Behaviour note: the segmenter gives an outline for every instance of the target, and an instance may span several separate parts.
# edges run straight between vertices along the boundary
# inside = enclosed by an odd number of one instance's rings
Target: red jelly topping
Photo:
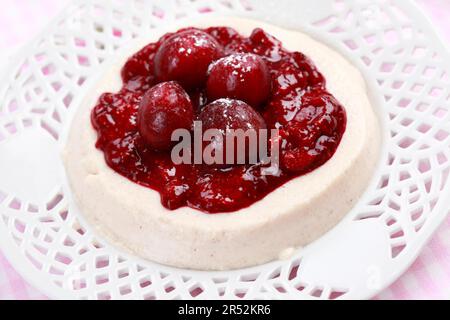
[[[203,30],[190,28],[165,36],[157,42],[148,45],[128,60],[122,71],[123,87],[118,93],[106,93],[101,96],[91,115],[92,123],[98,134],[97,148],[104,152],[107,164],[115,171],[140,185],[154,189],[160,193],[162,203],[168,210],[186,206],[208,213],[232,212],[249,206],[288,181],[316,169],[332,157],[340,142],[346,127],[346,116],[344,108],[326,89],[326,81],[311,60],[301,53],[286,51],[279,40],[257,28],[250,37],[243,37],[231,28],[213,27]],[[207,68],[212,69],[211,63],[223,57],[243,53],[255,54],[263,60],[270,74],[270,93],[266,96],[260,92],[264,85],[248,91],[256,95],[238,96],[250,104],[262,118],[255,116],[247,121],[263,126],[263,119],[268,129],[278,128],[282,139],[280,155],[281,170],[277,176],[261,174],[261,169],[266,165],[236,165],[225,168],[207,165],[182,164],[176,165],[172,162],[170,151],[155,150],[148,142],[156,137],[152,134],[145,138],[146,134],[140,134],[137,120],[140,103],[144,106],[151,105],[144,97],[149,89],[161,82],[175,80],[179,81],[188,92],[194,111],[194,118],[198,118],[205,106],[211,103],[205,84]],[[171,47],[175,46],[181,52],[194,52],[197,44],[201,43],[201,59],[184,56],[180,58],[181,63],[172,65],[171,60],[177,58],[177,51]],[[194,35],[170,45],[172,39],[187,34]],[[184,120],[174,122],[173,127],[185,127]],[[163,104],[158,110],[171,114],[166,108],[171,103]],[[250,76],[247,84],[244,80],[243,86],[254,87],[253,80]],[[177,95],[183,105],[188,105],[185,99]],[[190,78],[192,72],[199,73],[199,77]],[[229,91],[216,94],[230,96]],[[156,144],[166,142],[167,136]],[[210,98],[225,98],[214,95]],[[262,74],[261,85],[265,81]]]

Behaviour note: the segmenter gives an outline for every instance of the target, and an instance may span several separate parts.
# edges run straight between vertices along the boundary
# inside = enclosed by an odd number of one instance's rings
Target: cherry
[[[207,93],[210,100],[222,98],[232,98],[244,101],[255,107],[259,106],[268,99],[271,92],[271,77],[269,69],[264,60],[260,56],[249,53],[238,53],[223,58],[212,64],[209,70],[209,74],[207,82]]]
[[[214,61],[223,56],[223,48],[214,38],[207,33],[196,29],[189,29],[176,34],[163,41],[156,53],[154,70],[157,78],[161,81],[168,81],[172,80],[180,82],[187,90],[197,88],[205,83],[208,67]]]
[[[216,152],[221,151],[223,155],[223,163],[227,163],[226,154],[227,149],[226,148],[227,135],[231,134],[230,130],[235,130],[242,129],[244,134],[249,130],[255,130],[257,138],[259,137],[259,131],[267,128],[266,124],[262,116],[246,103],[240,100],[226,99],[219,99],[209,104],[203,108],[199,115],[199,119],[202,123],[202,128],[204,133],[210,129],[217,129],[222,135],[222,141],[213,141],[212,143]],[[248,140],[246,140],[245,149],[245,163],[247,163],[251,160]],[[238,158],[237,149],[237,140],[235,140],[233,160],[236,165]]]
[[[149,146],[157,150],[167,150],[171,148],[173,144],[171,140],[171,136],[174,130],[182,128],[185,129],[191,129],[193,121],[193,107],[190,98],[183,88],[177,82],[164,82],[153,87],[146,92],[141,101],[138,112],[137,123],[140,134]]]

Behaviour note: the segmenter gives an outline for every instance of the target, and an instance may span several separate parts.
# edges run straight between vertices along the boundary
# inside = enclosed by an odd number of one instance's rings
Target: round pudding
[[[283,256],[293,248],[304,246],[322,235],[331,228],[350,210],[367,186],[378,158],[380,133],[378,124],[367,95],[365,83],[360,73],[341,56],[326,46],[297,31],[292,31],[255,21],[227,17],[222,19],[204,19],[187,25],[180,25],[156,32],[151,37],[142,40],[119,58],[92,90],[78,110],[73,123],[64,155],[67,173],[79,207],[89,222],[114,243],[146,259],[178,267],[207,270],[221,270],[245,267],[267,262]],[[150,43],[155,43],[164,35],[184,27],[205,28],[222,24],[233,28],[248,38],[256,28],[260,28],[280,41],[284,48],[292,52],[300,52],[308,56],[326,80],[326,89],[345,109],[346,120],[345,131],[327,158],[306,169],[294,178],[268,184],[265,192],[257,194],[249,201],[236,202],[229,206],[210,205],[213,201],[194,202],[195,198],[185,203],[171,202],[161,203],[160,191],[135,182],[135,175],[127,176],[108,161],[107,149],[101,150],[94,111],[94,128],[91,123],[91,111],[105,92],[118,92],[122,89],[121,69],[133,54]],[[215,99],[227,88],[220,87],[220,80],[208,84]],[[256,97],[252,95],[245,97],[253,104],[260,103],[266,96]],[[290,161],[283,165],[292,170],[299,168],[298,163]],[[205,80],[195,76],[185,86]],[[170,69],[171,79],[181,74]],[[169,68],[161,62],[161,74]],[[245,91],[236,90],[228,92],[243,95]],[[272,117],[266,115],[262,113],[268,123]],[[215,72],[213,65],[210,69],[211,74]]]

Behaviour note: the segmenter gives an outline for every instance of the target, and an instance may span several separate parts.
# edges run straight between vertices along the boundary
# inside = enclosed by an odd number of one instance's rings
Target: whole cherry
[[[156,52],[154,69],[155,74],[159,81],[177,81],[181,83],[183,87],[189,90],[197,88],[205,83],[209,65],[214,61],[222,57],[223,53],[223,48],[214,38],[207,33],[196,29],[189,29],[184,31],[177,33],[164,41]]]
[[[139,132],[142,137],[150,147],[156,150],[169,150],[173,145],[171,138],[173,131],[177,129],[191,129],[194,115],[193,106],[188,95],[182,87],[177,82],[163,82],[153,87],[146,92],[141,101],[138,112],[137,121]]]
[[[257,55],[249,53],[237,53],[220,59],[212,64],[210,68],[207,83],[207,93],[208,97],[211,101],[221,98],[229,98],[238,99],[246,102],[256,108],[269,98],[271,91],[271,77],[269,69],[263,58]]]
[[[258,160],[258,154],[250,154],[251,151],[258,151],[259,143],[259,131],[267,128],[266,124],[262,116],[249,105],[243,101],[231,99],[219,99],[209,104],[203,108],[199,115],[199,119],[202,123],[202,127],[204,134],[210,129],[214,129],[221,134],[222,139],[216,140],[214,136],[210,146],[214,146],[214,153],[220,152],[223,156],[221,163],[215,163],[220,165],[229,164],[241,164],[237,162],[249,163],[251,159]],[[249,139],[244,141],[244,145],[239,145],[237,137],[242,133],[245,140],[247,134],[255,134],[256,140],[252,141]],[[234,139],[234,148],[227,151],[227,135]],[[250,143],[256,143],[255,148],[250,148]],[[237,134],[238,129],[243,130]],[[243,154],[240,158],[238,153]],[[229,163],[231,159],[233,163]],[[220,161],[220,157],[217,159]]]

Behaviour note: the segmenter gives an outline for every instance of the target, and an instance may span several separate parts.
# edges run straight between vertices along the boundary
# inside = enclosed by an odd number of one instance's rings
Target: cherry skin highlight
[[[260,106],[263,102],[267,100],[271,92],[271,77],[270,72],[263,58],[255,54],[247,53],[236,53],[223,58],[215,62],[210,66],[207,84],[207,90],[208,98],[212,101],[221,98],[230,98],[242,100],[254,107]]]
[[[177,129],[191,129],[193,120],[193,107],[188,95],[178,83],[174,82],[164,82],[155,86],[146,92],[141,101],[139,107],[137,122],[140,134],[148,145],[156,150],[169,150],[173,145],[171,138],[173,131]]]
[[[208,34],[200,30],[194,29],[190,29],[175,34],[164,41],[156,52],[154,67],[155,75],[159,81],[179,81],[186,90],[197,88],[205,83],[206,79],[207,71],[210,64],[223,55],[223,48],[215,39]]]

